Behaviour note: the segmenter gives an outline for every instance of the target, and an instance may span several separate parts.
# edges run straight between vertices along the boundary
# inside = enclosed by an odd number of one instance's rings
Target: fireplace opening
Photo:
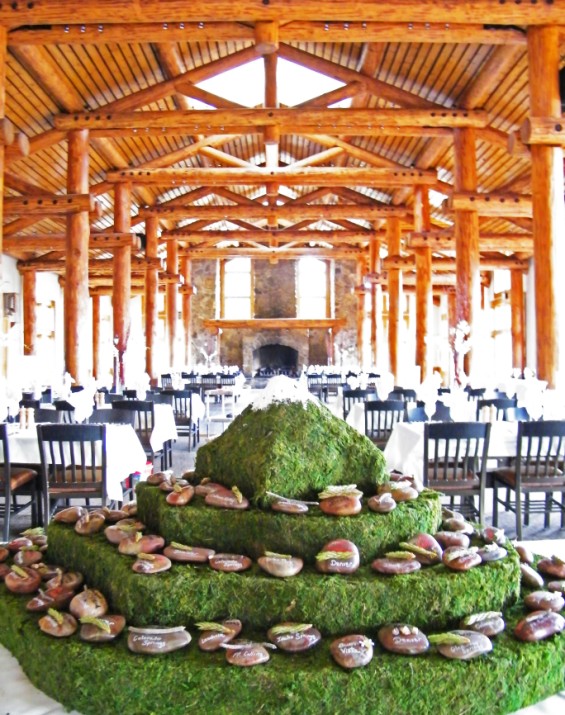
[[[298,351],[288,346],[279,344],[269,344],[260,347],[253,351],[253,375],[256,377],[270,377],[276,375],[283,374],[292,377],[298,377]]]

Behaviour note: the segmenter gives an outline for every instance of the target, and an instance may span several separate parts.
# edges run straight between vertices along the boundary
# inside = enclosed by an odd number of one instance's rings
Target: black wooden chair
[[[106,505],[107,497],[106,424],[38,424],[37,433],[41,464],[41,478],[45,526],[61,501],[68,505],[70,499],[85,499],[88,505],[93,498],[100,499],[102,506]]]
[[[70,424],[75,423],[74,414],[75,409],[73,405],[66,400],[55,400],[53,403],[55,408],[60,414],[60,422]]]
[[[377,400],[377,395],[375,390],[371,388],[356,388],[352,389],[344,388],[342,393],[343,401],[343,419],[346,419],[353,405],[359,402],[365,402],[368,400]]]
[[[502,398],[498,397],[496,398],[490,398],[486,399],[482,398],[477,399],[476,419],[479,420],[483,408],[494,408],[496,415],[496,420],[508,420],[508,409],[517,407],[517,400],[514,398]]]
[[[313,394],[321,400],[324,396],[324,388],[325,388],[323,375],[314,373],[310,373],[312,374],[307,375],[307,383],[308,391]]]
[[[416,391],[410,388],[404,388],[397,386],[395,386],[392,392],[388,395],[387,400],[400,400],[404,402],[416,402],[417,398]]]
[[[374,400],[364,402],[365,428],[365,435],[373,441],[379,448],[384,448],[396,423],[404,421],[405,413],[405,403],[401,400],[386,400],[382,401]]]
[[[475,401],[473,400],[483,399],[486,392],[486,388],[471,388],[469,387],[464,389],[467,393],[468,401]]]
[[[35,423],[60,423],[61,421],[62,413],[54,409],[47,408],[43,408],[39,407],[34,410],[34,417]]]
[[[544,513],[544,528],[550,527],[550,515],[553,510],[561,513],[561,528],[565,528],[565,421],[541,421],[519,422],[517,435],[516,456],[509,466],[500,467],[492,472],[493,486],[493,525],[498,526],[498,505],[502,504],[504,508],[515,513],[517,539],[522,540],[522,524],[528,526],[530,513]],[[498,493],[499,488],[504,488],[507,496],[503,499],[499,498]],[[534,500],[529,497],[533,492],[545,496]],[[554,493],[561,493],[561,502],[554,497]]]
[[[326,382],[323,393],[324,399],[327,401],[330,396],[338,396],[340,389],[342,386],[342,379],[341,374],[330,374],[332,373],[326,375]]]
[[[195,448],[199,441],[200,437],[200,426],[199,419],[192,416],[192,395],[198,392],[197,390],[174,390],[171,395],[173,402],[173,409],[178,436],[188,436],[188,449]]]
[[[159,457],[161,465],[161,470],[166,470],[172,465],[172,445],[169,439],[163,445],[161,449],[153,450],[151,443],[151,438],[155,422],[154,402],[147,400],[129,400],[125,400],[112,402],[112,409],[134,412],[134,428],[147,456],[154,462]]]
[[[485,514],[485,494],[487,461],[491,424],[478,422],[431,422],[424,425],[424,445],[423,482],[425,487],[436,490],[449,497],[453,507],[456,496],[460,498],[459,508],[462,513],[483,523]],[[478,497],[478,508],[474,501]]]
[[[425,409],[422,407],[415,406],[417,407],[407,408],[405,412],[405,421],[410,423],[419,422],[426,422],[428,419]]]
[[[453,421],[451,416],[450,407],[444,404],[441,400],[437,400],[434,413],[431,417],[431,421],[448,422]]]
[[[164,388],[172,388],[173,386],[172,375],[169,373],[164,373],[166,374],[161,374],[161,387]]]
[[[167,404],[174,408],[174,390],[171,388],[167,388],[157,392],[147,392],[145,400],[149,400],[156,404]]]
[[[3,542],[9,541],[10,535],[10,516],[18,514],[26,508],[31,507],[33,525],[37,525],[40,520],[41,509],[38,472],[25,466],[17,467],[11,465],[9,444],[8,425],[0,422],[0,438],[3,450],[3,461],[0,465],[0,487],[3,498],[3,505],[1,509],[3,516]],[[19,496],[28,498],[23,502],[18,502]]]
[[[135,413],[130,410],[112,409],[94,409],[88,420],[88,424],[129,424],[135,428]]]

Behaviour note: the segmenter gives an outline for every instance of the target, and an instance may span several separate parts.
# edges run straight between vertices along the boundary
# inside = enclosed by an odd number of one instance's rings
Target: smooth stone
[[[147,484],[153,485],[158,487],[162,482],[170,479],[170,474],[160,471],[159,472],[155,472],[149,475],[146,480]]]
[[[133,563],[132,568],[133,571],[140,574],[154,574],[163,572],[169,570],[172,566],[171,561],[165,556],[161,554],[153,554],[143,554],[146,556],[150,556],[150,559],[140,557],[143,555],[139,554],[137,560]]]
[[[179,548],[169,544],[163,551],[164,555],[173,561],[183,563],[208,563],[209,559],[216,553],[214,550],[202,547],[191,547]]]
[[[551,591],[562,592],[560,593],[565,594],[565,580],[557,580],[548,582],[547,587],[548,590]]]
[[[278,512],[295,515],[296,514],[306,514],[309,510],[309,506],[302,502],[294,501],[290,501],[282,499],[278,499],[271,503],[271,509]]]
[[[0,563],[6,561],[10,554],[10,552],[7,548],[3,547],[0,547]]]
[[[449,632],[469,639],[469,643],[463,644],[447,644],[437,645],[438,652],[445,657],[460,660],[468,660],[492,651],[493,645],[489,638],[481,633],[471,630],[464,630],[462,629]]]
[[[432,554],[429,555],[421,554],[416,551],[413,552],[417,560],[423,565],[433,565],[438,563],[442,560],[443,550],[441,546],[434,536],[423,532],[421,532],[408,540],[407,544],[411,544],[421,549],[424,549]]]
[[[371,640],[363,635],[354,634],[335,639],[330,646],[330,652],[337,664],[347,669],[352,669],[365,666],[372,660],[373,654],[373,644]]]
[[[33,542],[30,538],[24,537],[19,537],[14,539],[7,544],[7,547],[10,552],[14,553],[25,547],[29,547],[33,546]]]
[[[565,604],[565,599],[558,592],[550,591],[535,591],[527,594],[524,598],[525,605],[530,609],[535,611],[542,610],[548,610],[558,612],[564,608]]]
[[[32,569],[39,573],[42,579],[47,581],[53,578],[57,575],[58,571],[58,567],[54,565],[45,564],[44,562],[40,562],[31,566]]]
[[[406,624],[397,623],[382,627],[378,632],[378,639],[381,645],[387,650],[396,653],[407,655],[417,655],[426,651],[429,649],[429,642],[425,634],[416,627]]]
[[[482,562],[490,562],[500,560],[505,558],[508,553],[506,549],[494,542],[485,545],[484,547],[480,547],[477,553],[478,553],[480,557]]]
[[[201,483],[195,486],[195,494],[199,496],[205,496],[210,493],[220,490],[225,489],[224,485],[219,484],[214,482],[209,481],[204,483]]]
[[[266,647],[258,643],[239,641],[233,641],[223,646],[226,650],[226,661],[232,665],[240,667],[249,667],[267,662],[270,657]]]
[[[442,524],[443,529],[449,531],[462,533],[470,536],[474,534],[475,532],[473,525],[466,521],[451,518],[443,521]]]
[[[360,557],[358,548],[353,542],[343,539],[338,539],[327,543],[319,553],[316,558],[316,570],[322,573],[349,574],[353,573],[359,568],[360,562]],[[337,554],[343,554],[345,558],[340,558],[332,556],[331,558],[319,558],[330,552],[334,552]]]
[[[565,579],[565,562],[554,555],[550,558],[544,558],[539,561],[537,566],[539,572],[561,579]]]
[[[105,517],[100,513],[94,513],[92,514],[88,513],[80,518],[76,521],[74,528],[76,533],[80,535],[91,535],[99,532],[103,529],[106,522]]]
[[[186,485],[188,486],[181,487],[180,490],[175,489],[167,495],[166,500],[169,505],[178,506],[183,506],[188,504],[192,499],[194,495],[194,488],[190,485]]]
[[[5,563],[0,563],[0,578],[3,582],[8,573],[10,573],[11,569],[9,565]]]
[[[455,510],[450,509],[447,507],[443,506],[441,512],[442,520],[453,519],[457,519],[461,521],[465,522],[466,520],[465,516],[460,512]]]
[[[252,564],[252,561],[249,557],[242,555],[223,553],[216,554],[209,559],[209,563],[212,568],[219,571],[228,572],[238,572],[246,570],[250,568]]]
[[[528,642],[533,642],[545,639],[563,631],[565,627],[565,618],[561,615],[552,611],[543,610],[530,613],[517,624],[514,630],[514,634],[518,639]]]
[[[292,627],[299,625],[291,622],[280,623],[276,628],[288,627],[288,631],[278,632],[273,632],[273,628],[269,629],[267,633],[269,640],[281,650],[292,653],[307,651],[321,641],[321,634],[317,629],[310,625],[307,629],[301,630],[293,630]]]
[[[402,482],[404,487],[406,483],[420,493],[424,489],[422,480],[412,475],[408,475],[392,473],[389,476],[389,480],[391,483]]]
[[[413,573],[421,568],[420,562],[415,558],[411,560],[386,557],[382,557],[374,560],[371,565],[372,569],[380,573],[390,575],[400,575]]]
[[[221,625],[228,631],[210,630],[203,630],[200,635],[198,641],[198,645],[201,650],[207,652],[212,652],[218,650],[223,644],[231,641],[241,632],[242,624],[240,620],[236,619],[228,619],[221,622]]]
[[[122,554],[135,556],[140,553],[154,553],[164,548],[165,542],[164,538],[158,535],[146,535],[139,538],[135,536],[130,536],[120,541],[118,545],[118,551]]]
[[[478,552],[470,549],[462,549],[458,547],[450,547],[444,551],[442,559],[443,564],[449,569],[457,571],[467,571],[483,562]]]
[[[86,589],[74,596],[69,605],[69,611],[78,619],[85,617],[100,617],[104,615],[108,612],[108,604],[106,599],[100,591],[95,589]]]
[[[351,495],[336,495],[324,499],[320,499],[319,506],[320,510],[325,514],[333,516],[351,516],[356,515],[361,512],[362,506],[361,500],[359,497]]]
[[[75,594],[74,590],[64,586],[60,586],[42,591],[28,602],[25,609],[31,612],[42,612],[46,611],[50,608],[59,609],[66,607]]]
[[[70,524],[74,524],[82,517],[87,513],[87,509],[81,506],[73,506],[64,509],[55,513],[53,520],[57,522]]]
[[[107,614],[99,618],[100,621],[107,624],[110,629],[109,634],[105,629],[101,628],[95,624],[87,623],[82,623],[79,633],[79,637],[86,642],[97,643],[107,642],[116,638],[123,630],[126,624],[125,616],[119,615],[109,615]]]
[[[60,625],[55,618],[48,614],[39,619],[38,624],[41,631],[56,638],[68,637],[74,634],[78,628],[78,624],[74,616],[68,613],[61,613],[63,621]]]
[[[240,501],[234,492],[224,487],[221,489],[215,490],[207,494],[205,498],[205,504],[218,508],[223,508],[241,510],[249,509],[249,500],[242,495]]]
[[[532,551],[527,547],[521,544],[516,544],[515,548],[520,558],[520,562],[532,565],[534,561],[534,556]]]
[[[397,503],[390,492],[387,492],[375,495],[369,498],[367,502],[367,505],[370,510],[379,513],[389,513],[395,509],[397,505]]]
[[[490,544],[497,544],[502,547],[507,541],[505,534],[504,529],[489,526],[482,529],[480,534],[485,543]]]
[[[302,570],[303,566],[303,560],[298,557],[291,557],[287,558],[280,556],[274,556],[266,555],[258,558],[257,563],[265,572],[273,576],[282,578],[294,576]]]
[[[29,567],[25,566],[20,567],[25,572],[26,576],[21,576],[12,570],[7,573],[4,579],[4,583],[10,592],[18,594],[30,594],[37,590],[41,583],[41,579],[40,575]]]
[[[494,637],[500,633],[505,629],[505,622],[500,614],[492,612],[493,613],[474,614],[463,619],[460,623],[460,628],[474,631],[482,634],[490,638]]]
[[[520,566],[521,576],[521,583],[529,587],[536,588],[543,588],[544,584],[543,578],[534,568],[527,564],[521,562]]]
[[[410,501],[418,498],[419,494],[418,490],[414,487],[412,482],[401,480],[403,481],[388,482],[378,486],[378,494],[382,494],[389,493],[396,502]]]
[[[105,509],[105,517],[107,522],[111,524],[115,524],[128,518],[128,514],[121,509],[115,509],[113,510],[109,509]]]
[[[461,532],[440,531],[435,534],[434,537],[442,547],[444,549],[455,546],[463,548],[468,548],[470,545],[470,540],[469,536]]]
[[[141,529],[145,527],[141,523],[131,519],[132,523],[131,525],[122,525],[119,523],[108,526],[104,531],[105,536],[110,543],[117,545],[123,540],[129,537],[137,531],[141,531]]]
[[[25,548],[17,552],[16,553],[13,558],[13,563],[20,566],[30,566],[33,564],[39,563],[42,560],[43,556],[42,552],[38,550],[33,550]]]
[[[52,588],[56,586],[66,586],[74,590],[78,589],[82,585],[84,578],[80,572],[66,572],[64,573],[60,570],[58,570],[57,575],[47,581],[46,584],[48,588]]]
[[[130,650],[135,653],[153,655],[159,655],[172,652],[187,646],[191,641],[191,636],[186,630],[184,626],[169,628],[162,628],[154,627],[140,628],[130,626],[127,643]]]
[[[136,501],[132,501],[122,505],[122,511],[124,511],[127,516],[128,517],[132,517],[136,515],[137,513],[137,503]]]

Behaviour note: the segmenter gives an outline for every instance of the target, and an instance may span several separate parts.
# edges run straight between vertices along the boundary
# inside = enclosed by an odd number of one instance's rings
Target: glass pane
[[[225,274],[224,291],[226,302],[233,297],[241,297],[245,296],[249,297],[251,292],[250,277],[249,275],[235,274]]]
[[[247,319],[251,317],[251,302],[249,298],[230,297],[229,301],[226,299],[224,317],[231,319]]]

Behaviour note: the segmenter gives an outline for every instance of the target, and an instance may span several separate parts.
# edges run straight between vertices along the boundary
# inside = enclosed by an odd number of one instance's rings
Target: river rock
[[[360,560],[359,552],[357,547],[353,542],[343,539],[338,539],[327,543],[320,552],[316,555],[316,569],[322,573],[349,574],[353,573],[359,568]]]
[[[81,627],[79,633],[79,637],[86,642],[97,643],[107,642],[115,639],[124,629],[126,622],[125,618],[121,615],[111,615],[108,614],[91,620],[81,620]]]
[[[163,572],[169,570],[173,564],[171,562],[167,557],[162,554],[150,553],[144,553],[142,552],[137,555],[137,559],[132,566],[133,571],[140,574],[154,574]]]
[[[72,506],[61,510],[55,513],[53,517],[53,521],[69,524],[74,524],[82,517],[87,513],[87,509],[81,506]]]
[[[31,538],[25,537],[18,537],[10,541],[7,545],[8,550],[12,553],[15,553],[21,549],[25,547],[29,547],[33,546],[33,542]]]
[[[442,526],[444,530],[461,533],[471,536],[475,533],[475,529],[473,525],[466,521],[450,518],[452,519],[447,519],[442,522]]]
[[[384,557],[376,558],[371,565],[372,569],[380,573],[391,575],[397,575],[413,573],[421,568],[420,562],[416,559],[414,554],[410,552],[395,552],[392,554],[388,554]]]
[[[228,619],[218,623],[196,623],[197,627],[201,629],[201,633],[198,640],[198,645],[200,649],[206,652],[210,652],[218,650],[223,644],[231,641],[241,632],[242,624],[240,620],[236,619]]]
[[[261,664],[267,662],[270,657],[268,651],[265,646],[259,643],[254,643],[250,641],[238,640],[221,645],[226,649],[226,661],[232,665],[240,667],[249,667]]]
[[[267,573],[275,577],[284,578],[293,576],[299,573],[303,567],[303,560],[299,557],[268,552],[263,556],[259,557],[257,561],[260,567]]]
[[[514,630],[514,635],[519,639],[523,641],[532,642],[545,639],[563,631],[565,627],[565,618],[561,615],[553,611],[542,610],[530,613],[517,624]]]
[[[180,487],[176,484],[172,492],[167,495],[166,500],[169,505],[176,506],[183,506],[188,504],[192,499],[194,495],[194,487],[190,484]]]
[[[74,634],[78,628],[78,624],[75,618],[70,614],[57,611],[51,609],[46,615],[39,619],[38,624],[41,631],[51,636],[59,638],[68,637]]]
[[[505,623],[500,612],[483,612],[470,615],[461,620],[460,624],[460,628],[475,631],[484,635],[490,638],[494,637],[500,633],[505,629]]]
[[[29,566],[38,563],[43,559],[43,555],[36,545],[29,547],[25,547],[14,554],[13,563],[20,566]]]
[[[9,570],[4,579],[4,583],[10,592],[18,594],[30,594],[36,591],[39,587],[41,583],[41,577],[37,572],[26,566],[19,566],[15,565]]]
[[[434,537],[442,547],[444,549],[455,546],[462,548],[468,548],[470,545],[470,539],[468,535],[461,532],[440,531],[435,533]]]
[[[231,554],[227,553],[220,553],[214,555],[209,559],[209,563],[212,568],[219,571],[228,572],[237,572],[244,571],[250,568],[252,564],[252,560],[248,557],[244,555]]]
[[[84,579],[83,575],[79,572],[70,571],[65,573],[61,569],[57,569],[57,574],[46,582],[47,588],[52,588],[56,586],[65,586],[76,591],[82,584]]]
[[[1,563],[5,562],[8,558],[10,554],[10,552],[7,548],[3,547],[0,546],[0,563]]]
[[[384,514],[389,513],[395,509],[397,505],[397,503],[390,492],[384,492],[384,493],[375,495],[369,498],[367,502],[367,505],[370,510],[375,512]]]
[[[195,486],[195,494],[198,496],[205,496],[210,493],[220,490],[225,489],[224,485],[210,481],[204,481],[204,479],[201,483]]]
[[[543,588],[544,584],[543,578],[534,568],[529,565],[525,563],[520,563],[521,580],[522,584],[529,587],[536,588]]]
[[[562,595],[557,592],[539,590],[527,594],[524,598],[524,602],[527,607],[533,611],[548,610],[558,612],[564,608],[565,604],[565,600]]]
[[[73,590],[63,586],[45,590],[46,591],[39,590],[38,594],[29,601],[26,605],[26,609],[31,612],[46,612],[49,608],[60,609],[66,607],[75,594]]]
[[[78,534],[88,536],[102,531],[106,522],[103,513],[91,513],[89,512],[78,519],[74,526],[75,532]]]
[[[439,543],[432,535],[423,532],[417,534],[406,542],[401,542],[400,547],[405,550],[412,552],[418,561],[423,565],[433,565],[440,562],[443,554],[443,550]]]
[[[443,564],[451,570],[460,571],[467,571],[481,563],[481,557],[478,553],[478,549],[475,547],[464,549],[456,547],[450,547],[444,551],[442,559]]]
[[[319,508],[325,514],[333,516],[351,516],[360,513],[362,506],[361,500],[359,497],[351,495],[337,495],[324,498],[320,498]]]
[[[292,653],[302,652],[315,646],[321,639],[321,635],[319,631],[310,624],[304,624],[289,622],[283,622],[271,628],[267,633],[269,640],[281,650]]]
[[[455,636],[466,640],[466,642],[458,643],[436,643],[438,652],[445,657],[460,660],[469,660],[492,651],[493,645],[489,638],[481,633],[471,630],[462,630],[455,630],[443,635],[449,637]],[[430,642],[434,642],[435,638],[430,636]]]
[[[217,489],[207,494],[205,498],[205,502],[207,505],[219,508],[242,510],[248,509],[249,505],[249,501],[239,491],[235,492],[232,490],[222,487],[221,489]]]
[[[478,553],[480,557],[482,562],[490,562],[500,560],[505,558],[508,553],[506,549],[496,543],[492,542],[484,545],[484,546],[479,548],[477,553]]]
[[[560,593],[565,594],[565,580],[556,580],[548,582],[547,587],[548,591],[555,591]]]
[[[164,555],[173,561],[183,563],[208,563],[209,559],[216,554],[214,550],[202,547],[193,547],[184,545],[177,542],[171,542],[163,551]]]
[[[556,556],[553,556],[549,558],[543,558],[538,562],[537,567],[539,572],[561,579],[565,579],[565,561]]]
[[[522,544],[516,544],[515,548],[520,558],[520,563],[525,563],[531,565],[534,563],[534,556],[532,551],[527,547]]]
[[[354,634],[335,639],[330,646],[330,652],[337,664],[347,669],[352,669],[365,666],[372,660],[373,654],[373,642],[364,635]]]
[[[106,599],[100,591],[95,589],[86,589],[75,595],[71,601],[69,607],[69,611],[78,619],[85,617],[99,618],[108,612],[108,604]]]
[[[429,646],[428,640],[424,633],[416,627],[407,624],[395,623],[381,628],[378,632],[378,639],[381,645],[387,650],[396,653],[406,655],[417,655],[428,650]]]
[[[480,535],[484,542],[488,544],[497,544],[503,547],[507,540],[504,530],[500,528],[496,527],[489,526],[484,528],[480,531]]]
[[[309,511],[309,507],[306,503],[295,500],[279,499],[275,499],[271,504],[271,508],[275,511],[287,514],[296,515],[304,514]]]
[[[163,548],[165,544],[164,538],[159,535],[148,535],[142,536],[139,531],[135,534],[120,541],[118,545],[118,551],[122,554],[135,556],[142,552],[145,553],[155,553]]]
[[[170,479],[170,473],[161,471],[152,473],[148,476],[146,482],[151,485],[158,486],[163,482]]]
[[[152,655],[159,655],[168,653],[185,647],[190,643],[191,639],[190,635],[183,626],[169,628],[149,627],[146,628],[129,626],[128,647],[132,652],[136,653]]]

